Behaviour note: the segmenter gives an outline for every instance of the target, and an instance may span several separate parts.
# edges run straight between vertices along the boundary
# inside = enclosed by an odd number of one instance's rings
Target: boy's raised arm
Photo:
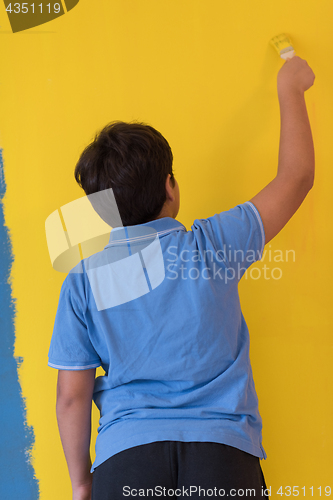
[[[265,232],[265,243],[269,242],[284,226],[297,210],[313,185],[315,165],[314,149],[311,130],[304,97],[304,92],[313,85],[315,77],[307,62],[296,55],[293,59],[287,60],[278,73],[277,81],[278,95],[280,107],[281,125],[279,154],[278,171],[276,177],[255,196],[250,200],[256,207],[261,215]]]

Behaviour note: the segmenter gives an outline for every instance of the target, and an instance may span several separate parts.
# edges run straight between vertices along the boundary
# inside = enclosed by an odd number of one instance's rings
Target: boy
[[[84,273],[70,273],[63,283],[49,355],[49,365],[58,368],[57,415],[60,433],[73,488],[73,500],[113,500],[127,496],[190,496],[197,498],[216,488],[217,495],[240,497],[236,492],[250,487],[258,497],[266,487],[259,460],[266,457],[261,441],[261,421],[249,358],[249,334],[240,308],[237,286],[243,274],[253,261],[261,258],[263,247],[279,232],[300,206],[314,182],[314,147],[303,93],[314,83],[314,74],[306,62],[297,56],[283,64],[278,76],[277,84],[281,115],[281,128],[278,170],[276,177],[250,201],[209,218],[195,221],[190,232],[176,218],[179,208],[179,188],[172,171],[172,152],[166,140],[152,127],[139,124],[114,123],[106,127],[82,154],[75,170],[75,178],[88,194],[112,188],[126,233],[120,237],[116,230],[111,230],[110,241],[101,254],[112,256],[119,248],[137,244],[130,227],[148,227],[157,232],[165,266],[164,280],[155,288],[150,282],[149,292],[111,308],[97,308],[97,295],[92,293],[87,272],[91,258],[83,260]],[[91,425],[92,398],[102,413],[92,475],[89,449]],[[95,370],[100,365],[105,371],[105,376],[95,379]],[[150,270],[146,261],[145,275],[149,284]],[[115,285],[110,278],[109,288]]]

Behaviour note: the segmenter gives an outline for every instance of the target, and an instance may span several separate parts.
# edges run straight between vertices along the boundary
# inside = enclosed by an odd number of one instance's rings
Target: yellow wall
[[[279,135],[279,111],[276,90],[276,75],[283,62],[269,44],[270,38],[284,31],[292,37],[297,54],[306,59],[316,74],[315,86],[307,92],[306,97],[315,141],[317,168],[315,185],[298,212],[279,235],[267,246],[267,250],[295,251],[295,262],[269,262],[269,255],[255,267],[281,267],[283,274],[281,280],[243,278],[240,285],[241,303],[251,334],[251,358],[263,422],[263,443],[269,458],[261,463],[274,499],[279,486],[306,486],[306,496],[311,496],[311,488],[333,486],[332,376],[333,330],[331,243],[333,239],[331,219],[331,196],[333,154],[332,127],[333,40],[332,33],[333,4],[328,0],[269,1],[175,0],[81,0],[73,10],[49,23],[12,35],[4,7],[0,5],[1,95],[0,145],[3,149],[7,187],[5,202],[6,223],[10,230],[15,260],[12,270],[13,295],[17,303],[15,355],[25,358],[19,372],[23,395],[26,399],[28,424],[34,427],[35,443],[33,461],[42,500],[70,499],[70,484],[56,426],[55,411],[56,370],[47,367],[47,355],[60,288],[65,275],[52,270],[46,243],[44,224],[49,213],[84,194],[74,181],[73,170],[79,155],[98,129],[113,120],[138,120],[150,123],[164,134],[173,148],[175,173],[181,187],[181,208],[178,218],[188,229],[195,218],[204,218],[248,200],[275,176],[277,166]],[[99,419],[94,411],[94,428]]]

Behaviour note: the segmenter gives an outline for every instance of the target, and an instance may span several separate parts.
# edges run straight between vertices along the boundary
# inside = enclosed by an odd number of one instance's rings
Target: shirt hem
[[[98,451],[98,444],[96,445],[97,455],[95,460],[91,468],[92,473],[100,465],[114,455],[133,447],[160,441],[204,442],[211,442],[223,444],[231,446],[253,455],[261,459],[266,459],[267,455],[261,444],[258,446],[251,442],[230,433],[221,433],[218,437],[216,433],[208,432],[191,432],[178,430],[171,432],[156,432],[152,437],[152,432],[146,432],[134,435],[119,441],[114,442],[114,432],[107,436],[103,435],[103,447],[108,451]]]
[[[62,370],[71,370],[73,371],[78,370],[82,370],[96,368],[100,366],[101,366],[99,362],[97,362],[87,365],[65,365],[57,363],[48,362],[48,366],[54,368]]]
[[[248,201],[243,204],[247,204],[252,208],[253,212],[254,212],[259,224],[261,234],[262,244],[260,254],[260,259],[262,258],[262,254],[264,249],[265,243],[265,233],[263,223],[260,215],[258,210],[254,204],[252,202]]]

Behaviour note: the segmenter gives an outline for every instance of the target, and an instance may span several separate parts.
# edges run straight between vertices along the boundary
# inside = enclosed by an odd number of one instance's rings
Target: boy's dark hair
[[[143,123],[128,123],[117,121],[107,125],[96,135],[94,141],[86,147],[79,159],[75,168],[75,179],[87,195],[107,189],[112,188],[121,218],[124,226],[146,223],[157,218],[166,200],[165,182],[168,174],[170,174],[173,184],[175,183],[172,169],[173,157],[171,149],[165,138],[155,128]]]

